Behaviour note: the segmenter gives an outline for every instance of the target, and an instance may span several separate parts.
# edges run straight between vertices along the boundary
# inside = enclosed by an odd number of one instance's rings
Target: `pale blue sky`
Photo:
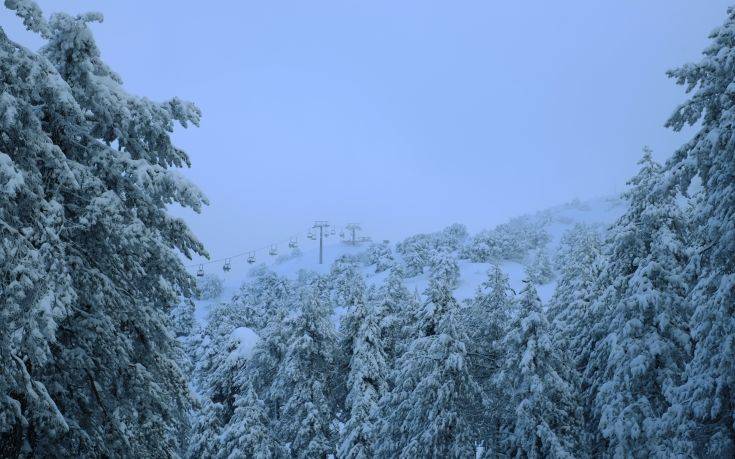
[[[176,141],[190,153],[194,167],[186,172],[209,196],[212,205],[199,216],[182,213],[216,258],[303,231],[315,219],[361,222],[376,239],[391,238],[438,229],[457,220],[475,231],[514,216],[568,201],[620,192],[645,143],[663,160],[686,138],[662,128],[667,117],[686,96],[665,74],[665,70],[699,58],[710,31],[724,20],[727,2],[718,0],[538,1],[499,2],[483,1],[313,1],[309,2],[39,1],[46,13],[102,11],[106,22],[92,26],[106,61],[122,76],[129,91],[159,101],[176,95],[197,102],[204,114],[201,128],[176,132]],[[21,30],[20,22],[3,9],[0,22],[10,37],[33,49],[40,41]]]

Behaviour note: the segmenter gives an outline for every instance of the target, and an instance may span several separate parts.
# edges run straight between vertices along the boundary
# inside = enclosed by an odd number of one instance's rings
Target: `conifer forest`
[[[101,13],[67,13],[33,0],[6,0],[0,21],[0,458],[735,458],[735,7],[717,9],[718,23],[706,24],[695,53],[660,54],[691,57],[668,63],[670,71],[650,76],[671,96],[636,101],[671,115],[630,124],[662,126],[657,138],[677,139],[673,149],[637,145],[614,193],[602,186],[552,205],[522,201],[518,190],[538,181],[534,165],[516,159],[506,145],[527,146],[520,134],[487,128],[485,136],[518,136],[498,150],[483,153],[491,169],[520,178],[502,193],[473,192],[471,211],[452,200],[471,188],[478,173],[456,152],[390,158],[335,156],[329,166],[304,166],[295,151],[262,154],[248,151],[248,141],[277,116],[264,112],[262,124],[242,122],[222,140],[234,153],[189,144],[190,132],[224,116],[176,96],[158,97],[177,77],[176,69],[159,76],[155,59],[123,36],[110,37]],[[204,67],[221,79],[237,61],[194,45],[201,35],[226,32],[190,29],[185,23],[177,26],[191,41],[167,40],[174,60]],[[258,165],[273,161],[303,177],[321,168],[347,191],[342,195],[314,186],[322,207],[311,206],[279,171],[253,186]],[[527,136],[539,133],[533,126],[598,116],[597,94],[585,94],[586,106],[557,100],[566,110],[558,119],[529,116]],[[397,204],[377,224],[375,206],[391,197],[432,200],[437,214],[425,226],[403,224],[424,211]],[[416,100],[433,93],[432,106],[448,118],[464,116],[451,99],[464,88],[427,87],[412,79]],[[198,165],[230,154],[247,164],[233,183],[196,173]],[[247,98],[224,98],[230,118],[259,98],[294,111],[308,99],[270,99],[243,85]],[[511,74],[520,59],[532,66],[545,38],[516,18],[536,44],[521,47],[498,72]],[[420,61],[405,55],[406,62],[386,59],[387,72],[361,67],[370,78],[389,78]],[[572,181],[608,164],[593,144],[582,153],[591,160],[569,175]],[[197,2],[202,24],[214,15],[229,22],[226,2]],[[361,49],[389,49],[396,30],[374,30]],[[231,220],[207,217],[223,201],[207,196],[224,186],[233,191],[225,201]],[[130,88],[116,68],[142,59],[148,62]],[[377,175],[363,200],[350,195],[350,182]],[[259,29],[245,26],[236,33],[248,50],[257,49]],[[265,230],[278,213],[297,215],[302,224]],[[618,59],[612,66],[642,75],[649,68]],[[150,4],[122,2],[120,7],[144,16]],[[403,125],[391,117],[373,125],[394,133]],[[324,71],[338,98],[349,85]],[[156,94],[139,94],[142,80],[158,81]],[[545,183],[553,200],[566,174]],[[289,38],[288,47],[311,46],[307,35]],[[305,143],[317,141],[306,127],[293,135]],[[286,52],[275,45],[262,51],[276,61]],[[622,28],[610,39],[634,47]],[[132,21],[127,33],[156,33]],[[462,55],[441,64],[449,77]],[[369,214],[359,222],[339,206]],[[363,97],[388,106],[391,98],[370,94]],[[108,52],[96,36],[121,44]],[[513,104],[492,109],[515,117]],[[252,203],[277,201],[264,213]],[[605,122],[593,135],[604,145]],[[355,119],[341,119],[331,132],[337,132]],[[354,62],[378,57],[355,51]],[[467,149],[470,141],[457,136],[457,150]],[[456,121],[475,130],[480,119]],[[465,15],[457,28],[475,27]],[[298,118],[308,127],[320,116]],[[261,72],[253,56],[248,72]],[[545,79],[542,71],[520,81]],[[617,82],[600,82],[600,94]],[[548,164],[544,174],[564,174]],[[688,17],[678,17],[679,28],[687,28]],[[405,176],[399,187],[388,179]],[[624,2],[632,16],[636,2]],[[443,5],[460,11],[465,3]],[[223,236],[209,244],[215,229]],[[279,84],[290,85],[288,71]],[[357,1],[348,8],[369,8]]]

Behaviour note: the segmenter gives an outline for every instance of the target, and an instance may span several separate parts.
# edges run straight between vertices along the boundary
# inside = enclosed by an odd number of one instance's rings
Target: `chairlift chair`
[[[269,255],[274,256],[278,255],[277,247],[276,245],[272,245],[269,251]]]
[[[316,237],[313,231],[311,230],[308,231],[307,237],[312,240],[315,240],[316,238]]]
[[[256,260],[254,252],[250,252],[248,257],[247,259],[247,263],[250,264],[254,264]]]
[[[196,274],[198,278],[199,277],[203,277],[204,275],[204,270],[203,265],[199,265],[199,267]]]
[[[225,272],[229,272],[231,269],[231,261],[228,257],[228,259],[226,259],[224,265],[223,264],[223,269]]]
[[[297,245],[297,240],[296,238],[292,238],[289,242],[288,247],[289,245],[289,248],[293,249],[297,248],[298,244]]]

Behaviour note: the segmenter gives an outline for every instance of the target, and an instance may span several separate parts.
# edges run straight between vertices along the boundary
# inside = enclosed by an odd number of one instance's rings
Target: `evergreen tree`
[[[447,283],[446,287],[452,291],[458,287],[460,279],[460,272],[457,259],[452,253],[444,250],[441,250],[434,253],[430,263],[431,269],[429,291],[433,291],[439,289],[438,283]],[[432,286],[433,281],[436,285]]]
[[[219,435],[224,423],[223,415],[224,407],[219,403],[215,403],[206,398],[201,401],[201,406],[199,413],[196,417],[191,430],[191,435],[187,452],[188,457],[197,458],[215,458],[221,449],[220,435]]]
[[[28,28],[41,34],[46,41],[39,55],[15,44],[0,30],[0,140],[0,284],[0,358],[4,364],[0,379],[0,450],[11,456],[166,456],[178,454],[188,405],[186,386],[174,360],[175,344],[167,328],[169,308],[193,291],[193,282],[175,252],[206,254],[182,220],[170,217],[166,207],[174,202],[198,211],[206,201],[199,191],[170,168],[189,165],[187,154],[172,144],[170,136],[175,124],[199,123],[200,112],[195,106],[177,99],[159,103],[125,93],[120,78],[105,65],[87,24],[102,19],[97,13],[73,17],[58,13],[47,22],[33,1],[6,1],[22,18]]]
[[[429,263],[431,249],[428,235],[419,234],[408,238],[397,245],[396,249],[401,256],[404,264],[404,272],[407,277],[412,277],[423,274],[424,269]]]
[[[546,251],[545,247],[540,247],[536,252],[532,261],[527,271],[535,284],[545,284],[553,279],[554,275],[550,259]]]
[[[224,283],[221,277],[212,273],[204,275],[206,276],[197,279],[197,287],[196,298],[200,300],[212,300],[217,299],[222,295],[224,287]]]
[[[176,337],[190,336],[195,331],[195,320],[194,316],[195,310],[195,306],[191,299],[184,298],[170,311],[170,319],[171,323],[170,327]]]
[[[313,284],[303,287],[300,293],[301,310],[288,317],[286,326],[290,328],[290,337],[284,356],[273,384],[273,390],[284,403],[277,417],[275,428],[280,440],[289,447],[289,454],[296,457],[322,457],[334,451],[334,433],[331,425],[332,420],[329,379],[335,351],[335,336],[330,317],[330,308],[324,304],[322,293],[326,286],[322,280],[317,280]]]
[[[345,308],[354,302],[357,297],[361,297],[364,293],[364,286],[357,259],[346,256],[340,256],[332,265],[327,280],[331,306]]]
[[[258,397],[251,385],[247,385],[243,394],[236,394],[234,403],[235,407],[234,413],[221,435],[221,447],[216,457],[234,459],[246,458],[265,459],[276,457],[279,452],[279,445],[272,437],[268,427],[269,420],[265,413],[265,408],[262,401]]]
[[[592,304],[598,296],[600,285],[597,281],[604,266],[604,260],[601,256],[602,245],[598,233],[591,227],[581,224],[577,224],[563,235],[556,261],[560,275],[557,286],[550,301],[548,313],[553,323],[555,346],[568,354],[568,360],[578,372],[583,372],[586,367],[591,349],[599,337],[592,336],[590,327],[598,318]]]
[[[342,347],[349,359],[347,382],[348,393],[346,397],[345,408],[348,417],[341,434],[338,457],[343,458],[373,458],[377,440],[376,427],[379,400],[386,393],[387,385],[385,380],[388,368],[382,342],[382,334],[380,318],[374,306],[374,301],[366,301],[364,294],[355,297],[350,305],[347,314],[343,319],[341,330],[343,343]],[[359,276],[355,287],[364,291],[364,283]]]
[[[495,445],[501,436],[501,428],[509,417],[508,405],[503,398],[503,392],[495,383],[495,377],[503,360],[504,352],[502,342],[509,324],[513,300],[508,277],[496,263],[488,272],[488,277],[480,285],[465,311],[465,327],[468,338],[467,345],[472,375],[482,388],[486,399],[483,419],[479,421],[484,427],[483,438]]]
[[[623,195],[629,202],[628,210],[609,231],[606,253],[606,268],[600,280],[607,290],[599,299],[606,318],[598,324],[607,328],[605,338],[595,347],[586,376],[591,380],[595,422],[607,444],[601,454],[619,457],[631,454],[635,457],[650,457],[662,449],[658,418],[670,407],[666,395],[679,383],[690,348],[687,323],[689,312],[685,298],[687,287],[681,275],[687,259],[685,242],[687,226],[686,220],[673,195],[657,187],[661,167],[653,160],[649,149],[644,149],[640,172],[628,183],[632,187]]]
[[[519,313],[511,323],[503,343],[506,350],[506,357],[497,381],[508,390],[508,398],[515,410],[513,423],[510,427],[510,435],[499,447],[518,457],[552,457],[556,458],[573,457],[577,451],[577,437],[580,427],[575,415],[576,401],[573,388],[568,381],[568,371],[555,348],[548,332],[549,327],[539,298],[533,283],[527,279],[519,301]]]
[[[374,244],[368,249],[367,253],[368,263],[375,266],[375,272],[379,273],[391,268],[394,264],[394,258],[389,245],[385,243]]]
[[[407,344],[414,337],[411,333],[413,321],[417,313],[418,305],[414,298],[403,283],[403,269],[399,266],[393,266],[385,282],[380,291],[379,304],[377,312],[381,318],[380,327],[383,333],[382,339],[388,360],[393,363],[404,350]]]
[[[473,456],[476,426],[471,417],[474,408],[482,403],[481,393],[470,372],[467,360],[466,338],[458,322],[458,305],[451,292],[451,288],[456,282],[452,275],[457,262],[447,255],[440,255],[435,260],[427,294],[428,299],[420,316],[420,336],[415,339],[398,361],[392,374],[393,388],[382,402],[383,410],[382,442],[379,452],[380,457],[464,457]]]
[[[733,121],[735,117],[735,102],[732,97],[735,69],[732,64],[735,53],[735,8],[728,9],[726,22],[710,34],[711,44],[705,49],[702,61],[670,71],[669,75],[691,92],[690,99],[678,107],[666,124],[677,132],[687,125],[701,124],[699,131],[675,153],[665,166],[669,185],[687,191],[696,176],[701,182],[701,196],[693,212],[694,234],[692,240],[697,246],[689,263],[688,274],[695,281],[687,299],[695,307],[691,320],[691,333],[695,344],[693,358],[686,368],[686,381],[679,392],[678,401],[670,413],[679,431],[673,436],[675,450],[682,454],[698,454],[723,457],[735,455],[735,255],[735,165],[733,139]]]

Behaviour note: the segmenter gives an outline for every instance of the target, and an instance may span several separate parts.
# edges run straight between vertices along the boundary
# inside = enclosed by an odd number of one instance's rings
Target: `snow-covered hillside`
[[[323,264],[318,263],[318,241],[309,241],[291,256],[283,256],[268,262],[251,265],[242,260],[238,263],[233,262],[231,271],[224,273],[218,264],[208,265],[207,275],[215,275],[223,280],[223,291],[216,298],[204,300],[195,300],[197,320],[201,323],[206,323],[208,313],[215,304],[230,300],[244,282],[248,281],[254,271],[264,266],[277,274],[291,278],[296,278],[299,272],[303,270],[324,274],[328,273],[333,262],[343,256],[361,256],[367,250],[369,243],[358,246],[347,245],[333,239],[325,239]],[[597,227],[602,231],[625,211],[625,202],[615,197],[607,197],[584,201],[577,200],[522,217],[543,228],[549,237],[546,250],[553,257],[565,232],[580,223]],[[491,263],[475,262],[459,257],[460,283],[454,293],[456,298],[461,301],[471,297],[478,286],[486,276]],[[528,259],[522,260],[502,260],[499,264],[509,277],[511,285],[516,291],[520,291]],[[375,265],[363,264],[361,269],[368,285],[380,285],[388,275],[387,270],[376,274]],[[424,269],[424,273],[406,279],[405,284],[411,292],[423,293],[428,283],[428,270]],[[552,280],[537,287],[542,301],[547,302],[553,293],[556,283]]]

